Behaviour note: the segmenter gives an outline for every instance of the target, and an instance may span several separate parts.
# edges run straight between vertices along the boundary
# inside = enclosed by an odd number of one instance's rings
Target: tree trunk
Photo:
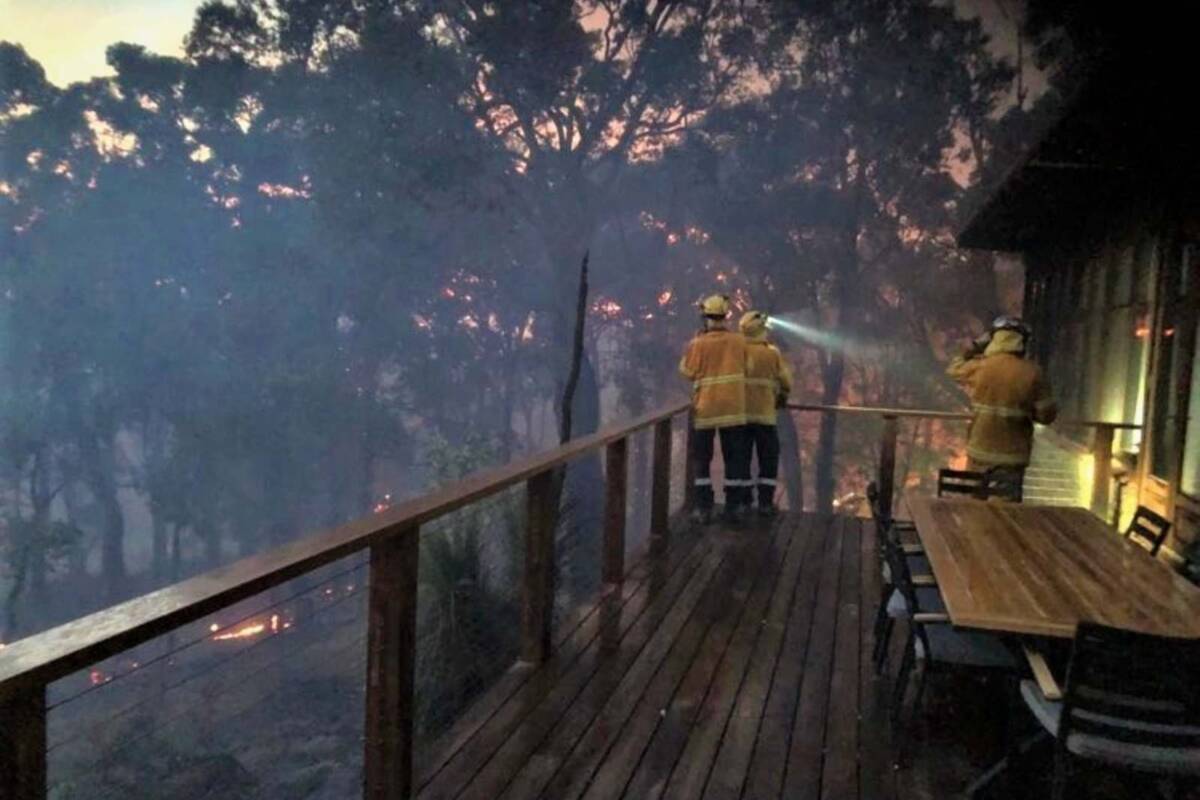
[[[778,428],[780,441],[782,474],[787,505],[790,510],[799,512],[804,510],[802,463],[799,437],[793,414],[785,410],[781,410],[778,416]]]
[[[53,498],[50,487],[49,459],[44,450],[40,451],[36,457],[37,466],[31,480],[31,497],[33,505],[32,529],[35,539],[30,543],[29,558],[29,576],[31,597],[36,607],[45,609],[48,599],[47,585],[48,555],[47,542],[51,520],[51,506]]]
[[[87,564],[90,547],[87,541],[90,537],[89,526],[85,524],[84,501],[79,497],[80,487],[78,483],[72,480],[66,483],[63,490],[63,498],[69,523],[81,532],[81,539],[70,552],[68,559],[68,583],[78,583],[85,577],[87,570]]]
[[[160,581],[166,577],[167,571],[167,555],[168,535],[166,523],[162,520],[161,515],[152,511],[152,573],[155,580]]]
[[[199,522],[197,527],[204,546],[204,558],[206,567],[210,569],[215,568],[221,564],[221,538],[219,526],[213,523],[205,516]]]
[[[102,524],[101,532],[102,542],[101,559],[102,577],[106,599],[111,603],[120,599],[125,588],[128,574],[124,554],[124,540],[125,528],[123,514],[118,498],[115,477],[115,464],[112,457],[111,441],[106,441],[102,444],[98,435],[90,430],[84,430],[79,438],[79,446],[85,480],[101,510]]]
[[[834,494],[836,485],[835,468],[835,449],[838,418],[836,413],[823,413],[821,417],[818,439],[816,462],[816,508],[819,513],[827,514],[832,513]],[[845,371],[845,357],[841,351],[835,350],[829,353],[827,361],[822,371],[823,385],[822,405],[836,405],[840,397]]]

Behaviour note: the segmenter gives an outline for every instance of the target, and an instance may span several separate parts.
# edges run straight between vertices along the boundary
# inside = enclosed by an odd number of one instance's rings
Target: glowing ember
[[[391,494],[385,494],[382,500],[375,504],[373,508],[373,513],[381,513],[391,507]]]
[[[669,289],[663,291],[658,297],[658,304],[663,307],[669,303],[673,296],[673,292]]]
[[[273,633],[277,632],[280,628],[280,619],[278,614],[273,614],[270,619],[270,628]]]
[[[89,678],[90,682],[94,687],[111,681],[111,677],[107,676],[101,671],[97,669],[92,669],[89,674]]]
[[[623,309],[621,305],[612,299],[597,301],[593,306],[593,312],[607,319],[611,319],[619,316]]]
[[[220,628],[218,624],[214,623],[210,625],[210,632],[217,632]]]
[[[215,641],[222,641],[251,638],[264,632],[267,627],[265,623],[252,623],[232,631],[218,635],[213,637]]]

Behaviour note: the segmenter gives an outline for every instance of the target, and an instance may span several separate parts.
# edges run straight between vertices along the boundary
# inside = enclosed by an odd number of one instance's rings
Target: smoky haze
[[[737,311],[808,309],[821,336],[779,340],[797,375],[796,401],[949,408],[960,401],[938,365],[985,320],[1020,303],[1016,269],[954,248],[953,236],[980,195],[1053,108],[1059,95],[1018,42],[1021,4],[974,14],[941,2],[386,2],[245,0],[201,4],[180,54],[113,41],[106,51],[110,75],[57,86],[18,38],[0,46],[0,641],[8,643],[116,602],[368,513],[472,471],[558,444],[559,405],[571,365],[580,262],[591,260],[584,346],[572,413],[575,436],[687,395],[675,364],[697,323],[696,300],[715,290],[731,295]],[[438,730],[512,654],[513,566],[521,503],[503,498],[423,539],[422,591],[432,607],[470,616],[462,626],[430,625],[425,729]],[[830,510],[840,495],[857,489],[871,430],[836,430],[800,419],[784,462],[791,506]],[[594,590],[600,463],[584,460],[568,476],[563,608]],[[304,615],[286,594],[269,598],[273,611],[214,620],[201,650],[286,631]],[[197,769],[197,780],[269,785],[227,747]],[[288,777],[290,797],[345,797],[338,772]],[[352,563],[294,591],[320,597],[357,596]],[[320,680],[314,698],[358,691],[347,677],[287,674],[283,680]],[[493,666],[447,677],[431,665],[489,660]],[[632,468],[648,476],[649,444],[634,444]],[[328,618],[362,625],[351,598]]]

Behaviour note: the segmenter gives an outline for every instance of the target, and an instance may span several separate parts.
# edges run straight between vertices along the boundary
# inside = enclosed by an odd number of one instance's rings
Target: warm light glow
[[[673,296],[672,291],[668,289],[663,291],[658,297],[658,305],[663,306],[667,305],[671,300]]]
[[[267,627],[265,623],[251,623],[233,631],[215,636],[213,637],[214,641],[224,641],[251,638],[264,632]]]
[[[622,306],[614,300],[610,299],[603,299],[595,302],[592,308],[593,313],[598,315],[606,319],[613,319],[619,316],[623,310]]]

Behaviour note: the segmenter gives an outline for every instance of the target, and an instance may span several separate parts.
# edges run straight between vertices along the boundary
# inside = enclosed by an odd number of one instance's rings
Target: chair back
[[[915,615],[926,610],[921,607],[919,596],[913,583],[911,572],[900,542],[893,537],[889,536],[884,538],[883,545],[884,558],[890,572],[892,585],[903,597],[910,614]],[[923,624],[913,624],[913,633],[919,637],[926,653],[930,652],[928,639]]]
[[[1200,684],[1195,680],[1200,671],[1200,640],[1157,636],[1089,623],[1079,623],[1067,675],[1058,735],[1063,742],[1072,734],[1089,735],[1123,743],[1176,748],[1200,748]]]
[[[1023,473],[1016,470],[998,469],[1000,470],[989,470],[985,475],[985,488],[984,492],[986,497],[997,497],[1012,502],[1021,503],[1023,499]]]
[[[1125,534],[1126,538],[1141,540],[1149,545],[1151,554],[1156,556],[1166,538],[1172,523],[1160,515],[1143,506],[1138,506],[1130,525]]]
[[[937,496],[942,497],[948,495],[964,495],[984,499],[987,495],[987,478],[985,474],[971,471],[944,468],[938,470],[937,483]]]

